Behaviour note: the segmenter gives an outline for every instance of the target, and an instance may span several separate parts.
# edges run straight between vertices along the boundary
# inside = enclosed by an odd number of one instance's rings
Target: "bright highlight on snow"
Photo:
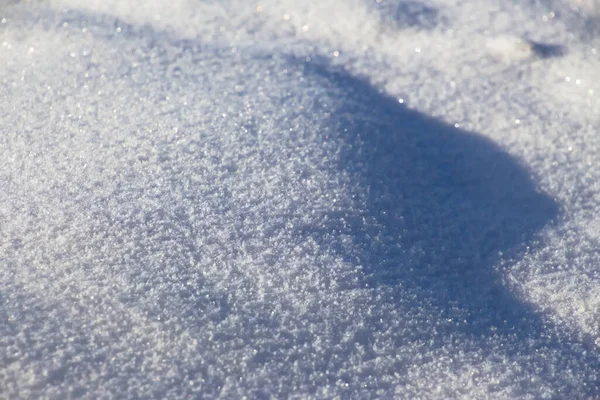
[[[600,152],[600,46],[598,5],[594,1],[513,2],[500,0],[472,1],[339,0],[309,1],[96,1],[5,1],[0,10],[0,398],[348,398],[583,399],[600,397]]]

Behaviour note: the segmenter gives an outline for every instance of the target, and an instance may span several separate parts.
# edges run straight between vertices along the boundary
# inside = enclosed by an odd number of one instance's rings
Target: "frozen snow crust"
[[[0,8],[0,383],[0,398],[400,398],[413,399],[466,398],[594,398],[600,396],[600,257],[596,251],[600,234],[598,173],[600,68],[594,2],[539,2],[290,1],[251,3],[231,1],[53,1],[7,3]]]

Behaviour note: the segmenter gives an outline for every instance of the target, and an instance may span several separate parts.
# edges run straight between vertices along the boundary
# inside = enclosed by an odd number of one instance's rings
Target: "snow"
[[[239,1],[160,0],[6,1],[0,8],[0,389],[0,398],[423,398],[594,398],[600,396],[600,163],[600,20],[598,3],[590,0],[513,2],[506,0],[467,1],[269,0],[254,3]]]

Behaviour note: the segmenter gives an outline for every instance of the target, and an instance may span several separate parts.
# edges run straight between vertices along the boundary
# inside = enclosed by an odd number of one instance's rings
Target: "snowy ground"
[[[600,6],[596,1],[426,0],[291,0],[251,2],[235,0],[46,0],[0,0],[0,277],[0,398],[289,398],[514,399],[600,398]]]

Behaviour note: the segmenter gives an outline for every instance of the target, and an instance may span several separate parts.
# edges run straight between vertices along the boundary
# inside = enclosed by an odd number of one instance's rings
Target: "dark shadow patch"
[[[540,58],[546,59],[547,58],[556,58],[564,56],[568,53],[566,46],[556,44],[544,43],[528,40],[533,52]]]
[[[437,9],[422,2],[416,1],[376,1],[372,0],[372,3],[382,15],[385,21],[389,22],[397,29],[413,28],[426,29],[433,29],[441,25],[447,25],[447,18]]]
[[[501,255],[512,259],[524,244],[531,241],[536,232],[558,215],[558,205],[546,195],[538,191],[527,170],[497,145],[482,136],[469,133],[404,107],[395,99],[381,93],[364,81],[339,70],[335,71],[321,65],[305,64],[305,72],[326,77],[347,97],[331,121],[345,138],[347,144],[342,155],[341,168],[351,173],[369,193],[364,200],[367,207],[361,215],[350,216],[341,212],[332,213],[327,219],[332,222],[326,230],[350,234],[364,250],[352,260],[363,266],[366,274],[377,284],[393,285],[408,280],[414,285],[437,290],[442,303],[458,301],[469,308],[480,308],[481,288],[504,291],[494,285],[498,278],[491,265],[499,260]],[[471,305],[469,299],[477,299],[478,306]]]

